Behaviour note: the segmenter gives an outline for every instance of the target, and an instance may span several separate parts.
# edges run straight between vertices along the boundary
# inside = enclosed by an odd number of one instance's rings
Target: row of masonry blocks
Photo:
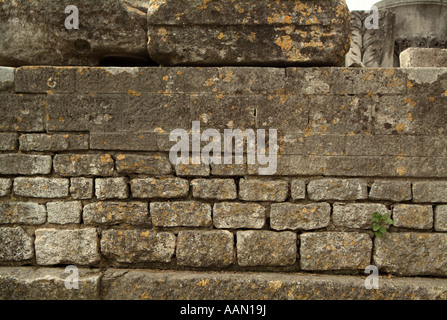
[[[299,264],[299,269],[310,271],[343,270],[358,271],[363,270],[372,263],[384,271],[402,275],[426,275],[447,276],[446,254],[447,250],[447,233],[416,233],[412,232],[388,233],[382,238],[372,239],[367,233],[349,232],[309,232],[300,234],[290,231],[277,232],[266,230],[242,230],[234,232],[227,230],[184,230],[177,233],[147,229],[112,229],[102,230],[100,236],[96,228],[87,228],[71,230],[47,229],[36,229],[35,240],[20,227],[14,228],[0,228],[0,237],[4,244],[0,250],[2,260],[28,262],[35,257],[37,265],[46,266],[73,264],[80,266],[98,266],[106,259],[111,265],[118,266],[133,264],[162,263],[168,264],[175,261],[178,266],[191,267],[228,267],[234,265],[242,267],[287,267]],[[11,242],[15,243],[14,249],[7,248]],[[430,249],[434,247],[439,248],[435,253]]]

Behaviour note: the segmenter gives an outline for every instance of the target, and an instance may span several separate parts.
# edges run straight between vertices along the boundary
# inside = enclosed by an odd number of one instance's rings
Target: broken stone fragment
[[[148,10],[148,48],[151,58],[162,65],[202,65],[287,66],[318,65],[341,66],[350,46],[349,32],[350,13],[344,1],[332,0],[317,1],[307,0],[300,1],[270,0],[206,0],[181,1],[169,0],[151,1]]]
[[[22,0],[6,0],[0,2],[0,65],[7,66],[36,65],[81,65],[94,66],[99,65],[102,60],[112,57],[119,57],[147,63],[149,60],[146,47],[146,12],[140,10],[136,7],[132,7],[120,0],[65,0],[56,2],[49,0],[34,1]],[[79,28],[68,30],[65,25],[66,21],[73,23],[71,15],[75,12],[64,13],[68,5],[76,6],[78,10]]]

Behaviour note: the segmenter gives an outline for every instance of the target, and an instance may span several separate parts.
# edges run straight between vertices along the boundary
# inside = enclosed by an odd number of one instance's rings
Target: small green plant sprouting
[[[391,225],[393,224],[393,220],[389,217],[387,213],[383,214],[383,215],[378,212],[374,212],[371,220],[374,224],[373,225],[373,232],[374,230],[376,236],[380,238],[387,231],[386,225]]]

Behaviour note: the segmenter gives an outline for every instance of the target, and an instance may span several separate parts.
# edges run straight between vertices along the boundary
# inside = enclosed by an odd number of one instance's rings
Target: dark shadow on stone
[[[99,66],[102,67],[137,67],[154,66],[158,66],[160,65],[149,58],[147,58],[147,59],[139,57],[119,56],[108,56],[100,60]]]

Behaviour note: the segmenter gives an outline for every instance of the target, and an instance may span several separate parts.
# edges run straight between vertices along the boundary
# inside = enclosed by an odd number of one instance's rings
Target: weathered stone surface
[[[0,157],[0,174],[15,175],[27,175],[48,174],[51,172],[52,164],[52,160],[51,156],[35,155],[13,154],[2,154]]]
[[[116,165],[118,173],[130,173],[145,174],[159,176],[167,175],[173,172],[172,166],[169,160],[166,156],[156,155],[147,156],[139,155],[126,155],[122,154],[117,156],[116,161]]]
[[[170,262],[175,252],[176,238],[174,234],[166,232],[157,232],[150,230],[104,230],[102,234],[101,245],[101,252],[106,257],[120,263],[164,262]]]
[[[234,234],[228,231],[218,230],[211,231],[181,231],[178,236],[178,243],[176,251],[177,263],[182,266],[199,267],[225,267],[233,264],[234,256]]]
[[[237,258],[239,266],[285,266],[292,265],[296,262],[297,256],[297,234],[289,231],[282,232],[264,231],[237,231]]]
[[[191,182],[193,198],[204,199],[229,200],[233,200],[237,198],[237,190],[235,181],[232,179],[196,179]]]
[[[270,224],[272,229],[281,231],[282,230],[311,230],[324,228],[329,226],[331,211],[331,207],[329,203],[302,204],[284,203],[279,204],[272,204],[270,212]]]
[[[142,133],[118,132],[92,132],[90,135],[90,145],[92,150],[108,150],[131,151],[157,151],[161,150],[162,144],[160,140],[164,139],[168,140],[167,136],[152,132]]]
[[[15,75],[15,68],[4,67],[0,67],[0,93],[4,91],[9,92],[9,91],[13,91],[14,87]]]
[[[66,286],[66,280],[69,280],[71,284],[75,284],[67,278],[74,272],[68,272],[63,268],[42,268],[20,267],[2,267],[0,270],[0,300],[91,300],[99,300],[99,292],[101,273],[97,270],[79,268],[78,273],[79,277],[77,282],[78,288],[69,290]]]
[[[325,179],[313,180],[308,183],[307,189],[309,197],[312,200],[320,201],[321,200],[361,200],[367,198],[367,185],[366,180],[360,179],[335,179],[327,178]]]
[[[84,200],[91,199],[93,196],[93,179],[91,178],[77,177],[79,178],[71,178],[70,181],[70,193],[72,198],[75,199],[80,200]]]
[[[436,203],[441,202],[447,202],[447,181],[419,181],[413,183],[413,202],[432,202]]]
[[[443,67],[447,67],[447,49],[435,48],[409,48],[404,51],[400,53],[400,64],[401,68],[410,68],[427,67],[438,68]]]
[[[333,1],[321,1],[317,3],[310,1],[305,1],[298,4],[288,1],[264,1],[210,1],[205,3],[194,1],[181,3],[174,1],[155,2],[150,4],[148,12],[148,20],[149,52],[152,59],[164,65],[251,65],[274,66],[297,65],[341,65],[345,55],[349,49],[349,11],[345,3]]]
[[[0,204],[0,224],[15,224],[36,225],[40,225],[45,223],[46,219],[46,213],[45,206],[32,202],[4,202]]]
[[[431,205],[419,205],[399,204],[394,206],[393,211],[393,226],[398,227],[416,229],[429,229],[433,228],[433,209]]]
[[[44,117],[45,103],[42,95],[26,95],[6,94],[2,96],[2,103],[0,106],[0,131],[13,132],[40,132],[44,131]]]
[[[211,164],[211,174],[214,176],[243,176],[248,175],[248,169],[246,164],[227,164],[229,165],[221,164]]]
[[[213,213],[213,222],[215,227],[221,229],[259,229],[263,228],[266,222],[266,208],[260,205],[253,203],[240,203],[225,202],[214,204]]]
[[[247,179],[241,179],[239,183],[239,196],[241,200],[248,201],[264,201],[281,202],[286,200],[288,196],[289,188],[287,181],[277,180],[269,180]]]
[[[210,165],[201,163],[202,164],[193,164],[189,163],[191,164],[177,164],[175,167],[176,175],[182,177],[206,177],[210,176]]]
[[[17,149],[17,133],[0,133],[0,151],[13,151]]]
[[[69,180],[64,178],[44,178],[40,177],[32,178],[23,177],[19,177],[14,179],[14,185],[13,189],[15,195],[27,197],[38,198],[61,198],[68,197],[69,191]]]
[[[375,238],[373,260],[375,265],[381,270],[399,275],[411,276],[420,275],[425,275],[446,276],[447,272],[447,234],[442,233],[387,233],[381,238]]]
[[[80,0],[75,2],[63,1],[56,6],[50,1],[31,2],[22,0],[18,1],[2,1],[0,8],[0,15],[2,22],[0,48],[0,64],[9,66],[30,65],[98,65],[103,58],[118,56],[131,58],[147,62],[146,40],[144,21],[145,13],[129,7],[120,0],[91,2],[87,0]],[[68,30],[65,26],[65,19],[72,21],[70,15],[74,11],[64,14],[64,9],[70,5],[76,5],[79,9],[79,28],[75,30]],[[39,12],[39,15],[32,15],[31,12]]]
[[[182,299],[193,300],[335,300],[382,300],[386,299],[403,300],[445,300],[446,296],[447,280],[443,279],[417,278],[395,278],[389,279],[385,277],[379,277],[380,288],[376,290],[369,290],[365,288],[365,276],[326,275],[318,274],[313,275],[276,273],[213,272],[194,273],[190,272],[173,272],[146,270],[128,270],[108,269],[102,279],[102,291],[106,300],[178,300]]]
[[[23,66],[16,69],[15,93],[28,93],[71,94],[76,92],[76,68],[72,67],[54,67],[38,66],[40,67],[32,66]]]
[[[95,155],[89,154],[57,154],[54,158],[54,169],[56,173],[65,176],[112,176],[114,169],[114,159],[108,154]]]
[[[411,200],[412,196],[411,187],[411,183],[406,181],[386,180],[375,180],[371,187],[369,194],[369,198],[373,200],[386,200],[390,201],[399,202]]]
[[[435,210],[435,224],[434,226],[436,231],[447,231],[447,205],[439,205],[441,206],[437,206]]]
[[[119,177],[117,178],[99,178],[95,179],[95,192],[96,196],[99,200],[114,199],[126,199],[129,195],[129,188],[127,182],[127,178],[123,177]]]
[[[334,232],[322,232],[320,233],[305,233],[300,236],[301,245],[300,246],[300,262],[303,270],[363,270],[370,264],[373,244],[369,235],[360,233]]]
[[[46,204],[48,219],[49,223],[65,225],[63,224],[78,224],[81,222],[82,210],[82,201],[69,201],[67,202],[50,202]]]
[[[52,135],[42,134],[27,134],[19,137],[20,150],[27,151],[58,151],[81,150],[87,150],[89,146],[88,141],[88,135],[82,134],[56,134]]]
[[[150,225],[151,223],[149,216],[148,204],[144,202],[99,202],[86,205],[83,210],[83,220],[85,225],[115,225],[119,224],[140,225]]]
[[[0,197],[2,197],[6,196],[10,194],[10,192],[12,185],[12,180],[10,179],[4,178],[0,178]]]
[[[158,198],[177,198],[186,197],[189,192],[189,181],[185,179],[177,178],[167,178],[163,179],[147,178],[145,179],[134,179],[130,181],[130,185],[133,198],[151,199]]]
[[[304,180],[292,180],[291,183],[291,194],[292,200],[300,200],[305,199],[306,195],[306,181]]]
[[[35,231],[36,238],[35,243],[36,259],[37,265],[52,265],[65,264],[88,265],[94,265],[100,260],[98,241],[98,236],[95,228],[86,228],[86,229],[70,230],[44,229],[39,229]]]
[[[193,201],[186,201],[182,202],[150,202],[150,211],[153,225],[159,227],[207,227],[212,225],[211,210],[211,205],[204,203]]]
[[[13,228],[0,228],[0,240],[2,244],[0,247],[0,262],[6,262],[23,261],[28,260],[34,257],[33,242],[32,237],[27,234],[23,229],[19,227]]]
[[[372,216],[374,212],[378,212],[382,215],[386,213],[391,218],[391,211],[387,209],[386,205],[381,204],[369,203],[336,203],[333,205],[332,220],[335,227],[340,227],[356,229],[367,229],[372,230],[373,224],[371,221]]]

